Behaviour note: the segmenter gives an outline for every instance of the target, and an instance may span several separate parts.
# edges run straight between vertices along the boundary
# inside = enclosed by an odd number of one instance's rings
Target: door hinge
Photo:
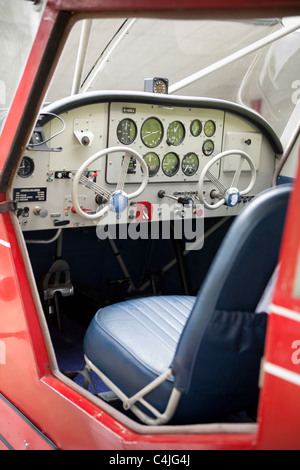
[[[8,201],[5,201],[0,203],[0,214],[2,214],[9,211],[15,211],[17,208],[17,202],[12,200]]]

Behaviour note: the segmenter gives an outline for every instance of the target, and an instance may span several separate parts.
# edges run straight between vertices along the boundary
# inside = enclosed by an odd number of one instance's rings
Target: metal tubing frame
[[[167,423],[171,419],[175,412],[182,393],[175,388],[173,389],[164,412],[160,413],[157,409],[148,403],[144,398],[145,395],[149,393],[170,377],[173,371],[169,368],[163,373],[134,395],[129,397],[121,390],[101,371],[84,355],[87,370],[93,370],[103,381],[116,395],[123,403],[124,410],[130,410],[143,422],[148,425],[158,425]],[[138,401],[153,414],[157,418],[152,418],[141,410],[134,404]]]

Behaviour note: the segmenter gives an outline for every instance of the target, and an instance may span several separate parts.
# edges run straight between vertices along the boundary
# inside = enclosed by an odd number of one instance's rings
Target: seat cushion
[[[170,366],[183,328],[195,302],[196,297],[184,296],[160,296],[127,301],[105,307],[97,312],[85,336],[84,347],[85,353],[100,370],[107,367],[110,372],[112,367],[110,356],[115,349],[123,348],[128,355],[158,376]],[[108,344],[105,338],[109,340]]]
[[[164,296],[131,300],[106,307],[98,311],[87,330],[84,341],[84,352],[93,364],[105,374],[129,397],[133,395],[169,368],[173,360],[183,328],[195,304],[196,297],[180,296]],[[207,329],[207,334],[201,344],[201,360],[195,375],[195,384],[191,393],[183,394],[175,414],[170,423],[180,423],[207,422],[256,404],[258,395],[258,374],[260,359],[262,355],[267,314],[256,315],[252,312],[240,312],[216,311]],[[145,397],[160,412],[164,411],[174,385],[174,378],[172,376]],[[136,404],[139,408],[143,409],[142,405]]]
[[[108,306],[99,310],[93,319],[86,333],[84,340],[84,353],[93,364],[106,375],[126,394],[131,395],[136,392],[169,368],[174,356],[177,345],[182,331],[196,300],[196,297],[186,296],[157,296],[141,299],[135,299]],[[170,378],[168,389],[164,392],[168,395],[174,379]]]

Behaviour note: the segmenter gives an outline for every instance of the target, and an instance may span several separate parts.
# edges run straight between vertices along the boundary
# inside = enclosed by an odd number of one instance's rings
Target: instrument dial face
[[[24,156],[20,164],[17,172],[18,176],[23,177],[21,178],[26,178],[32,175],[34,171],[35,166],[33,161],[30,157]]]
[[[135,139],[137,134],[137,130],[136,125],[133,120],[126,118],[121,121],[120,122],[117,127],[117,135],[118,139],[122,144],[127,145],[132,143]]]
[[[160,160],[157,154],[153,152],[148,152],[144,157],[144,159],[148,167],[149,173],[149,177],[152,177],[156,175],[160,167]]]
[[[168,152],[164,157],[162,163],[162,169],[165,175],[169,177],[171,177],[175,175],[178,171],[180,166],[180,162],[179,158],[177,154],[172,152]]]
[[[216,126],[214,122],[215,121],[209,120],[205,123],[204,128],[204,132],[207,137],[212,137],[214,134],[216,130]]]
[[[168,93],[168,85],[166,81],[162,79],[157,79],[154,81],[153,88],[154,93],[160,94],[164,94]]]
[[[183,173],[187,176],[191,176],[195,174],[197,172],[199,165],[199,161],[198,157],[195,153],[191,152],[187,154],[183,157],[182,164],[182,169]]]
[[[167,133],[167,143],[171,145],[178,145],[184,140],[185,134],[185,129],[183,124],[179,121],[174,121],[169,125]]]
[[[203,153],[205,156],[209,156],[213,153],[214,149],[214,145],[213,141],[208,139],[203,144],[202,149]]]
[[[142,126],[141,131],[141,138],[144,144],[148,147],[153,148],[160,144],[161,141],[163,137],[163,127],[162,123],[156,118],[152,117],[146,120]]]
[[[194,119],[196,120],[193,120],[190,127],[190,131],[192,135],[192,136],[196,137],[200,135],[202,130],[202,125],[200,120],[198,119]]]

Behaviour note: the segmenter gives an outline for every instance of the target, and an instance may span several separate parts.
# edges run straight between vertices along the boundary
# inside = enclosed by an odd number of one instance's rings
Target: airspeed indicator
[[[146,120],[143,125],[141,129],[141,138],[144,144],[148,147],[152,148],[157,146],[161,142],[163,135],[163,127],[162,123],[156,118],[152,117]]]

